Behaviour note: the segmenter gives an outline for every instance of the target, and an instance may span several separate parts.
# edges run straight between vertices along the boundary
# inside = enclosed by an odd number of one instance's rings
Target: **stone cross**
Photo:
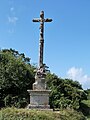
[[[51,19],[46,18],[48,19],[44,19],[44,11],[41,11],[40,16],[40,18],[33,19],[33,22],[40,22],[40,40],[39,53],[39,68],[42,68],[43,66],[43,56],[44,42],[44,22],[51,22],[53,20]]]
[[[35,77],[35,83],[34,81],[32,88],[33,86],[33,90],[27,90],[30,95],[30,103],[27,108],[31,109],[35,109],[46,110],[44,109],[48,110],[50,109],[49,100],[49,95],[51,91],[52,90],[47,90],[46,85],[45,78],[46,80],[46,71],[48,71],[44,68],[46,68],[45,64],[43,64],[43,56],[44,40],[44,22],[50,22],[53,20],[51,19],[44,19],[44,12],[42,11],[41,10],[40,17],[39,19],[33,19],[33,22],[40,22],[40,41],[39,50],[40,48],[39,53],[39,67],[34,71],[36,72]]]

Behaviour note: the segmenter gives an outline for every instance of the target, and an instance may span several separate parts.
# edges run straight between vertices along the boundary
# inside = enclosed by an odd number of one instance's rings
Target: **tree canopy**
[[[0,52],[0,107],[5,106],[9,106],[13,105],[19,107],[23,106],[23,104],[21,104],[21,102],[24,103],[24,100],[27,99],[28,94],[27,93],[27,89],[32,89],[32,84],[34,81],[34,76],[33,72],[34,66],[33,68],[30,64],[30,58],[25,57],[25,55],[23,54],[19,54],[18,51],[12,50],[13,49],[7,50],[9,49],[5,49],[1,51]]]
[[[68,108],[79,109],[81,101],[84,99],[87,99],[87,95],[84,90],[83,91],[81,84],[80,86],[79,82],[68,79],[64,79],[60,78],[54,74],[48,74],[47,77],[47,83],[50,90],[51,88],[50,101],[50,105],[54,108],[59,108],[63,109],[64,108]]]
[[[29,102],[29,96],[27,91],[28,89],[32,89],[32,85],[34,82],[34,78],[35,74],[34,72],[35,68],[34,66],[30,64],[30,58],[26,57],[23,52],[21,55],[18,51],[11,49],[4,49],[0,51],[0,107],[9,106],[14,106],[19,108],[21,107],[25,107]],[[50,97],[50,104],[52,108],[61,108],[59,109],[68,108],[79,109],[81,101],[85,99],[87,99],[87,95],[85,91],[83,90],[81,84],[80,86],[79,82],[68,79],[63,79],[54,74],[48,73],[46,77],[47,87],[47,88],[51,90]]]

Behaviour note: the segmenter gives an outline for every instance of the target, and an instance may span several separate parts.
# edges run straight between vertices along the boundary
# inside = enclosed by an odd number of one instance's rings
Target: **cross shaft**
[[[46,18],[48,19],[44,19],[44,11],[41,11],[40,16],[40,18],[33,19],[32,21],[35,22],[40,22],[40,38],[39,51],[39,68],[43,67],[43,57],[44,43],[44,22],[51,22],[53,20],[51,19]]]

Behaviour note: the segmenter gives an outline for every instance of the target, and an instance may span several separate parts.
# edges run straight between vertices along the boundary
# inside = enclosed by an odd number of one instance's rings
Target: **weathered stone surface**
[[[44,11],[41,11],[40,14],[40,18],[36,19],[33,19],[33,22],[40,22],[40,29],[39,27],[40,31],[40,37],[39,50],[39,67],[40,69],[43,65],[43,56],[44,42],[44,23],[47,22],[51,22],[53,20],[51,19],[47,19],[49,18],[45,19],[44,16]]]
[[[49,109],[50,108],[49,101],[49,96],[50,90],[28,90],[28,91],[30,95],[30,105],[29,103],[28,108],[35,109],[33,108],[44,109]]]
[[[46,88],[45,79],[43,78],[44,79],[38,78],[33,85],[33,90],[45,90]]]
[[[39,51],[39,65],[35,72],[36,72],[35,77],[35,83],[33,85],[33,90],[27,90],[30,95],[30,103],[27,108],[32,109],[48,109],[50,108],[49,101],[49,96],[50,90],[46,90],[46,85],[45,81],[46,73],[47,69],[46,71],[46,66],[47,65],[43,64],[43,57],[44,41],[44,22],[50,22],[53,20],[51,19],[44,19],[44,11],[41,11],[40,15],[40,19],[33,19],[33,22],[40,22],[40,36]]]

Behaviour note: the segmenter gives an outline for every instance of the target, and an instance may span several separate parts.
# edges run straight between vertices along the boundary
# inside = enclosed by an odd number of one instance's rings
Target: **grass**
[[[41,111],[33,110],[23,109],[9,108],[3,108],[5,109],[1,109],[0,112],[0,120],[86,120],[82,113],[79,113],[73,110],[69,110],[57,111],[59,112],[55,111],[56,112],[50,111]]]

